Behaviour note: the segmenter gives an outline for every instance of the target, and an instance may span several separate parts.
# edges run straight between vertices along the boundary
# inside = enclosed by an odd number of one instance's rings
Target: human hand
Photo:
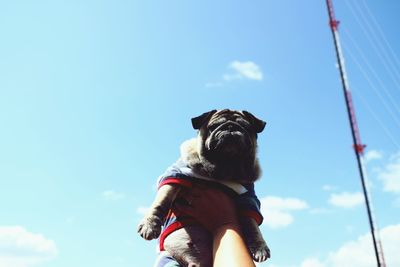
[[[229,224],[237,226],[238,223],[235,204],[232,198],[222,191],[217,189],[200,185],[196,185],[195,187],[183,193],[183,197],[189,205],[177,205],[177,209],[193,217],[204,227],[208,230],[213,233],[221,227]]]

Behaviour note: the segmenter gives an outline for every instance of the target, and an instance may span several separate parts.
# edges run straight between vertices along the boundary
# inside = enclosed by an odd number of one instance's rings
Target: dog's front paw
[[[152,215],[151,216],[145,217],[138,226],[138,232],[141,236],[143,238],[147,240],[157,239],[161,232],[161,225],[162,223],[159,217]]]
[[[252,255],[254,261],[258,262],[262,262],[266,260],[271,257],[270,250],[267,245],[263,242],[262,243],[249,245],[249,249]]]

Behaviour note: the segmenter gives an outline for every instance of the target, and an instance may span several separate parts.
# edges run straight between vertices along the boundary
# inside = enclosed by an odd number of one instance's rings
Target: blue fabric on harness
[[[165,252],[161,252],[158,257],[154,266],[155,267],[181,267],[181,265],[171,256],[167,253]]]

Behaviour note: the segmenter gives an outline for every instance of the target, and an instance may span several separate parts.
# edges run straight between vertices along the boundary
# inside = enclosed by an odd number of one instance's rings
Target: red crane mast
[[[365,180],[363,161],[363,156],[366,145],[362,144],[355,115],[355,111],[348,83],[340,41],[338,30],[339,22],[335,17],[332,0],[326,0],[329,17],[329,24],[332,32],[339,69],[347,110],[353,141],[353,145],[357,161],[360,177],[364,195],[371,232],[377,264],[378,267],[386,267],[383,250],[372,211],[372,206],[370,202],[370,199]]]

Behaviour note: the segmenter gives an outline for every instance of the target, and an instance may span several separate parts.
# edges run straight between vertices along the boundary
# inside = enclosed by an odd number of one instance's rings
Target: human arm
[[[251,267],[255,266],[253,261],[246,246],[241,234],[240,228],[238,224],[227,224],[229,225],[224,225],[219,228],[214,232],[213,241],[213,245],[214,267],[222,267],[226,266],[235,267]]]
[[[213,249],[214,267],[254,267],[255,265],[243,239],[242,234],[237,217],[235,203],[230,197],[223,192],[219,190],[207,187],[202,187],[196,186],[183,196],[190,205],[181,207],[182,211],[191,215],[208,230],[213,234]]]

